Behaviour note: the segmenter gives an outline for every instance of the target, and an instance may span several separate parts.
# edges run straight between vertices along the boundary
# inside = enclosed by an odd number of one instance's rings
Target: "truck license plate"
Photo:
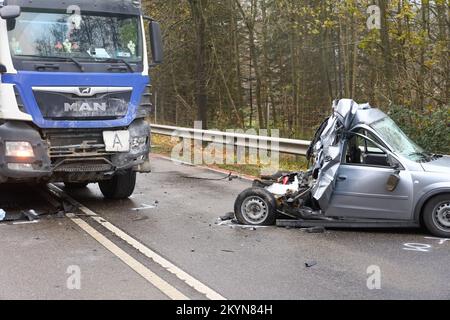
[[[104,131],[103,134],[106,152],[129,152],[130,150],[130,135],[129,131],[125,130],[121,131]]]

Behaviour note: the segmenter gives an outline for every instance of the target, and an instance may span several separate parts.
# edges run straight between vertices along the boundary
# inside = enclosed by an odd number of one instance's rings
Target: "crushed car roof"
[[[345,133],[360,124],[365,124],[370,125],[388,116],[378,109],[373,108],[368,104],[358,104],[354,101],[350,99],[342,99],[333,103],[333,114],[322,125],[319,129],[308,151],[308,159],[314,158],[314,165],[313,169],[317,174],[316,182],[312,189],[314,199],[318,202],[323,211],[327,209],[332,196],[338,170],[341,160]]]

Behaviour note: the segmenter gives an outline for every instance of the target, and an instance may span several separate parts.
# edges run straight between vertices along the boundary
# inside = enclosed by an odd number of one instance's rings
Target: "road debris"
[[[235,218],[226,220],[223,220],[220,218],[219,217],[215,223],[215,225],[220,226],[226,226],[231,228],[232,229],[241,229],[255,231],[258,229],[265,228],[267,228],[267,226],[259,226],[245,225],[239,224],[239,223]]]
[[[147,220],[150,218],[146,216],[142,216],[132,219],[133,222],[138,222],[142,221]]]
[[[40,215],[34,210],[30,210],[26,211],[23,211],[22,214],[30,221],[34,221],[40,219]]]
[[[318,226],[319,227],[314,227],[302,229],[303,230],[307,233],[325,233],[326,229],[324,227]]]
[[[183,176],[184,179],[200,180],[207,181],[222,181],[226,180],[231,182],[232,181],[239,178],[239,176],[235,175],[231,172],[226,176],[221,178],[211,178],[203,177],[187,176]]]
[[[222,252],[229,253],[233,253],[236,251],[230,250],[221,250]]]
[[[63,201],[62,204],[64,213],[69,213],[76,212],[77,210],[77,208],[73,205],[70,203],[66,201]]]
[[[43,214],[38,213],[34,210],[20,211],[22,212],[16,213],[7,213],[2,209],[0,209],[0,222],[12,223],[23,222],[36,222],[41,219],[39,218],[45,214],[41,213]]]
[[[153,204],[142,204],[141,207],[139,207],[131,209],[133,211],[141,211],[145,210],[154,209],[158,207],[159,201],[154,201]]]
[[[310,262],[306,262],[305,265],[306,268],[311,268],[317,265],[317,262],[316,261],[312,261]]]
[[[227,221],[232,220],[236,217],[235,216],[234,212],[230,212],[226,214],[220,217],[220,219],[223,221]]]

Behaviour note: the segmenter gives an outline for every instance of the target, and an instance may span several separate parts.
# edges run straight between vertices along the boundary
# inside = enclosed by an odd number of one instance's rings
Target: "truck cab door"
[[[342,161],[339,168],[334,192],[326,215],[332,217],[372,219],[409,220],[412,216],[413,181],[409,172],[405,170],[397,170],[388,163],[388,155],[370,141],[359,136],[351,136],[345,144],[343,153],[345,157]],[[392,176],[397,174],[399,178],[398,184],[393,191],[389,191],[388,182]],[[360,129],[356,132],[378,142],[376,138],[364,129]]]

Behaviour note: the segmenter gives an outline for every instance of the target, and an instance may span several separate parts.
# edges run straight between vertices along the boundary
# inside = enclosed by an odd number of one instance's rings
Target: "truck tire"
[[[430,233],[437,237],[450,238],[450,193],[434,196],[432,199],[428,201],[424,208],[423,213],[423,221],[425,226]]]
[[[81,189],[86,188],[88,184],[87,182],[85,183],[81,183],[82,182],[78,183],[64,183],[65,188],[70,190]]]
[[[265,226],[274,225],[277,215],[276,207],[277,208],[275,197],[271,193],[264,189],[260,188],[250,188],[241,193],[236,200],[234,208],[236,217],[239,222],[244,225]]]
[[[101,191],[105,198],[110,199],[118,200],[125,199],[129,198],[133,193],[135,188],[136,182],[136,172],[130,169],[123,173],[116,174],[112,179],[99,182],[99,186]]]

